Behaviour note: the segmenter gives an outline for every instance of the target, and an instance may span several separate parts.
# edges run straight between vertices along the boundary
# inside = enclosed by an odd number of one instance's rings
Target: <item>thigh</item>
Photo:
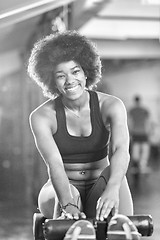
[[[41,213],[47,218],[53,218],[53,215],[57,215],[58,217],[59,212],[58,201],[57,195],[52,184],[51,180],[49,179],[45,185],[44,185],[40,191],[38,198],[38,207]],[[81,199],[80,194],[77,188],[71,184],[70,185],[71,193],[73,198],[75,202],[79,208],[81,211],[82,209],[82,203]],[[55,213],[55,209],[56,207],[56,212],[58,213]]]
[[[54,208],[55,204],[55,200],[57,196],[50,179],[49,179],[46,184],[43,184],[45,185],[41,188],[38,198],[38,207],[40,211],[45,217],[50,219],[51,218],[53,217]]]
[[[110,173],[110,166],[106,167],[97,180],[88,193],[87,192],[85,207],[85,213],[88,218],[95,218],[96,216],[96,208],[97,202],[99,198],[102,194],[106,187],[107,183],[109,179]]]
[[[89,192],[87,196],[85,207],[85,212],[88,218],[95,218],[96,214],[96,209],[97,201],[102,194],[105,189],[110,176],[110,167],[107,167],[102,173],[94,185]],[[126,177],[124,177],[124,179],[122,182],[120,189],[120,198],[119,209],[119,213],[126,215],[133,215],[133,205],[131,193],[130,191]]]

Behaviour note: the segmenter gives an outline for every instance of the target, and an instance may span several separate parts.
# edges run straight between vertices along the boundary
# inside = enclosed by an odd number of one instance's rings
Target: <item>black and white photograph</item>
[[[0,219],[0,240],[160,240],[160,234],[160,0],[6,0],[0,2]]]

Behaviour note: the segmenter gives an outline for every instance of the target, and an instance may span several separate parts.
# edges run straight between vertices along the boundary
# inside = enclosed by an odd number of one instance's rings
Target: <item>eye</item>
[[[57,74],[56,79],[60,80],[65,78],[65,75],[58,75]]]
[[[73,74],[76,75],[80,72],[80,69],[77,69],[73,71]]]

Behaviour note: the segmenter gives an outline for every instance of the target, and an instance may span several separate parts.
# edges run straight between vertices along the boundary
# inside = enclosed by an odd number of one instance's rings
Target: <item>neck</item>
[[[67,98],[62,98],[62,102],[65,107],[71,110],[76,111],[80,111],[84,106],[85,108],[87,101],[88,103],[88,93],[89,92],[85,91],[82,96],[78,99],[74,100],[70,100]]]

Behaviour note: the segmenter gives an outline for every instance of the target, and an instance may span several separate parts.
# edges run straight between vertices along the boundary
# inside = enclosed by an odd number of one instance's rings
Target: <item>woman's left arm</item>
[[[96,218],[102,220],[108,216],[111,211],[114,211],[114,213],[118,213],[119,203],[119,192],[122,181],[127,171],[130,159],[129,150],[129,133],[127,123],[127,115],[125,107],[121,100],[117,98],[110,96],[110,98],[102,104],[101,111],[103,120],[106,126],[110,125],[111,131],[111,149],[112,153],[110,161],[110,177],[105,190],[100,198],[97,203],[97,211]]]

